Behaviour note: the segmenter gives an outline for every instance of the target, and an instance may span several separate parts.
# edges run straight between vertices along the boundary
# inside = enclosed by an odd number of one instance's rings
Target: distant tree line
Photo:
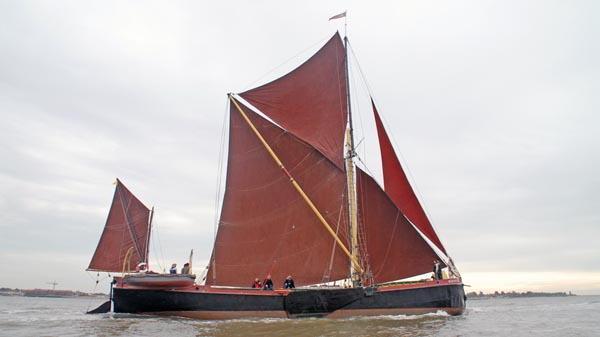
[[[568,293],[564,292],[556,292],[552,293],[544,292],[531,292],[533,291],[520,292],[510,291],[512,292],[496,291],[493,293],[484,294],[481,290],[479,293],[475,292],[471,292],[467,293],[467,298],[472,299],[498,298],[504,298],[527,297],[555,297],[576,296],[569,291]]]
[[[17,288],[13,289],[12,288],[0,287],[0,296],[17,296],[45,294],[53,294],[67,297],[86,296],[106,296],[106,293],[87,293],[79,291],[63,290],[41,289],[21,289]]]

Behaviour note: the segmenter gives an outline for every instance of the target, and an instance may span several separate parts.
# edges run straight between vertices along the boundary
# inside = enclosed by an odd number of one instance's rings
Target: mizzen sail
[[[87,270],[111,272],[133,271],[139,262],[147,262],[148,247],[151,211],[117,179],[116,187],[108,217],[100,240]]]

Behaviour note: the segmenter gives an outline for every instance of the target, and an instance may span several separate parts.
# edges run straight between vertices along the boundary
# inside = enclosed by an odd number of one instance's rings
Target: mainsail
[[[111,272],[133,271],[139,262],[147,262],[151,212],[141,201],[130,192],[121,181],[117,179],[116,187],[108,217],[100,240],[87,270]]]
[[[212,259],[207,278],[207,284],[235,286],[248,286],[254,278],[271,274],[274,280],[283,281],[287,275],[293,274],[297,285],[322,283],[324,274],[329,274],[331,279],[345,278],[350,264],[334,241],[324,230],[318,220],[291,185],[288,179],[275,164],[234,106],[230,108],[230,137],[226,187],[222,211]],[[347,221],[344,207],[345,173],[311,146],[248,109],[243,109],[254,125],[278,155],[299,184],[306,187],[306,192],[325,216],[328,222],[347,232]],[[335,250],[334,260],[330,264],[331,250]]]
[[[297,285],[346,278],[349,263],[329,235],[319,236],[324,229],[284,176],[234,107],[231,107],[229,152],[226,188],[219,227],[207,279],[207,284],[247,286],[250,280],[271,273],[274,279],[283,280],[289,274],[293,274]],[[283,128],[276,126],[247,109],[246,113],[277,153],[298,182],[307,188],[307,192],[333,227],[347,233],[347,215],[343,210],[346,200],[344,196],[345,180],[342,149],[347,118],[346,114],[344,52],[339,34],[336,34],[311,58],[292,72],[272,82],[240,94],[242,98],[258,109]]]
[[[347,89],[344,46],[337,32],[315,55],[290,73],[267,84],[240,94],[242,106],[237,110],[232,100],[230,115],[229,149],[225,192],[219,226],[207,277],[206,284],[228,286],[249,286],[254,278],[271,274],[273,279],[283,281],[288,274],[292,274],[298,286],[342,279],[350,276],[350,261],[290,183],[291,177],[283,174],[246,120],[241,116],[243,112],[308,196],[346,247],[350,247],[350,238],[346,170],[344,163],[344,139],[348,121]],[[362,270],[367,271],[375,283],[387,282],[429,272],[437,255],[420,234],[411,223],[418,222],[411,210],[388,193],[387,177],[385,191],[365,172],[359,169],[356,173],[356,184]],[[269,119],[262,117],[253,110],[258,110]],[[382,148],[394,151],[384,144]],[[388,188],[393,192],[398,186]]]

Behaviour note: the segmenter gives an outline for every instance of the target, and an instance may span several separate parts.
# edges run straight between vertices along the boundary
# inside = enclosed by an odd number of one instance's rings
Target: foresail
[[[293,275],[296,285],[311,284],[348,277],[349,261],[334,240],[326,231],[315,215],[290,183],[289,179],[275,163],[236,108],[232,106],[230,110],[230,132],[226,187],[220,221],[206,283],[211,285],[234,286],[250,286],[255,278],[263,278],[270,273],[275,283],[283,282],[287,275]],[[341,237],[347,238],[347,222],[344,172],[316,149],[246,108],[242,108],[256,128],[278,156],[292,176],[304,190],[332,227],[338,230]]]
[[[150,210],[124,186],[122,182],[117,179],[117,183],[108,217],[98,245],[87,270],[111,272],[131,271],[135,270],[136,265],[147,259],[147,246],[148,242]]]
[[[446,255],[445,249],[430,222],[419,201],[416,196],[398,159],[380,118],[377,110],[373,101],[371,101],[375,118],[378,135],[382,161],[383,172],[385,193],[387,193],[396,205],[413,224],[439,249]]]
[[[382,283],[414,276],[432,271],[433,262],[438,256],[424,240],[394,203],[381,188],[376,181],[362,170],[357,167],[357,180],[358,210],[359,222],[364,233],[364,239],[362,243],[364,250],[368,252],[367,261],[375,283]]]
[[[344,169],[343,152],[344,136],[347,120],[346,77],[344,49],[339,33],[336,33],[318,52],[303,64],[283,77],[264,85],[240,94],[241,97],[258,109],[279,125],[316,149],[335,164],[339,169]]]

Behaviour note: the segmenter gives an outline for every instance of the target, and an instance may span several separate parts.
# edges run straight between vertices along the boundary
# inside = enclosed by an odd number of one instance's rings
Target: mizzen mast
[[[149,218],[147,234],[146,235],[146,240],[145,245],[146,249],[144,258],[143,258],[142,262],[146,263],[146,267],[149,271],[149,259],[150,245],[150,241],[152,230],[152,224],[154,213],[154,207],[152,207]]]

